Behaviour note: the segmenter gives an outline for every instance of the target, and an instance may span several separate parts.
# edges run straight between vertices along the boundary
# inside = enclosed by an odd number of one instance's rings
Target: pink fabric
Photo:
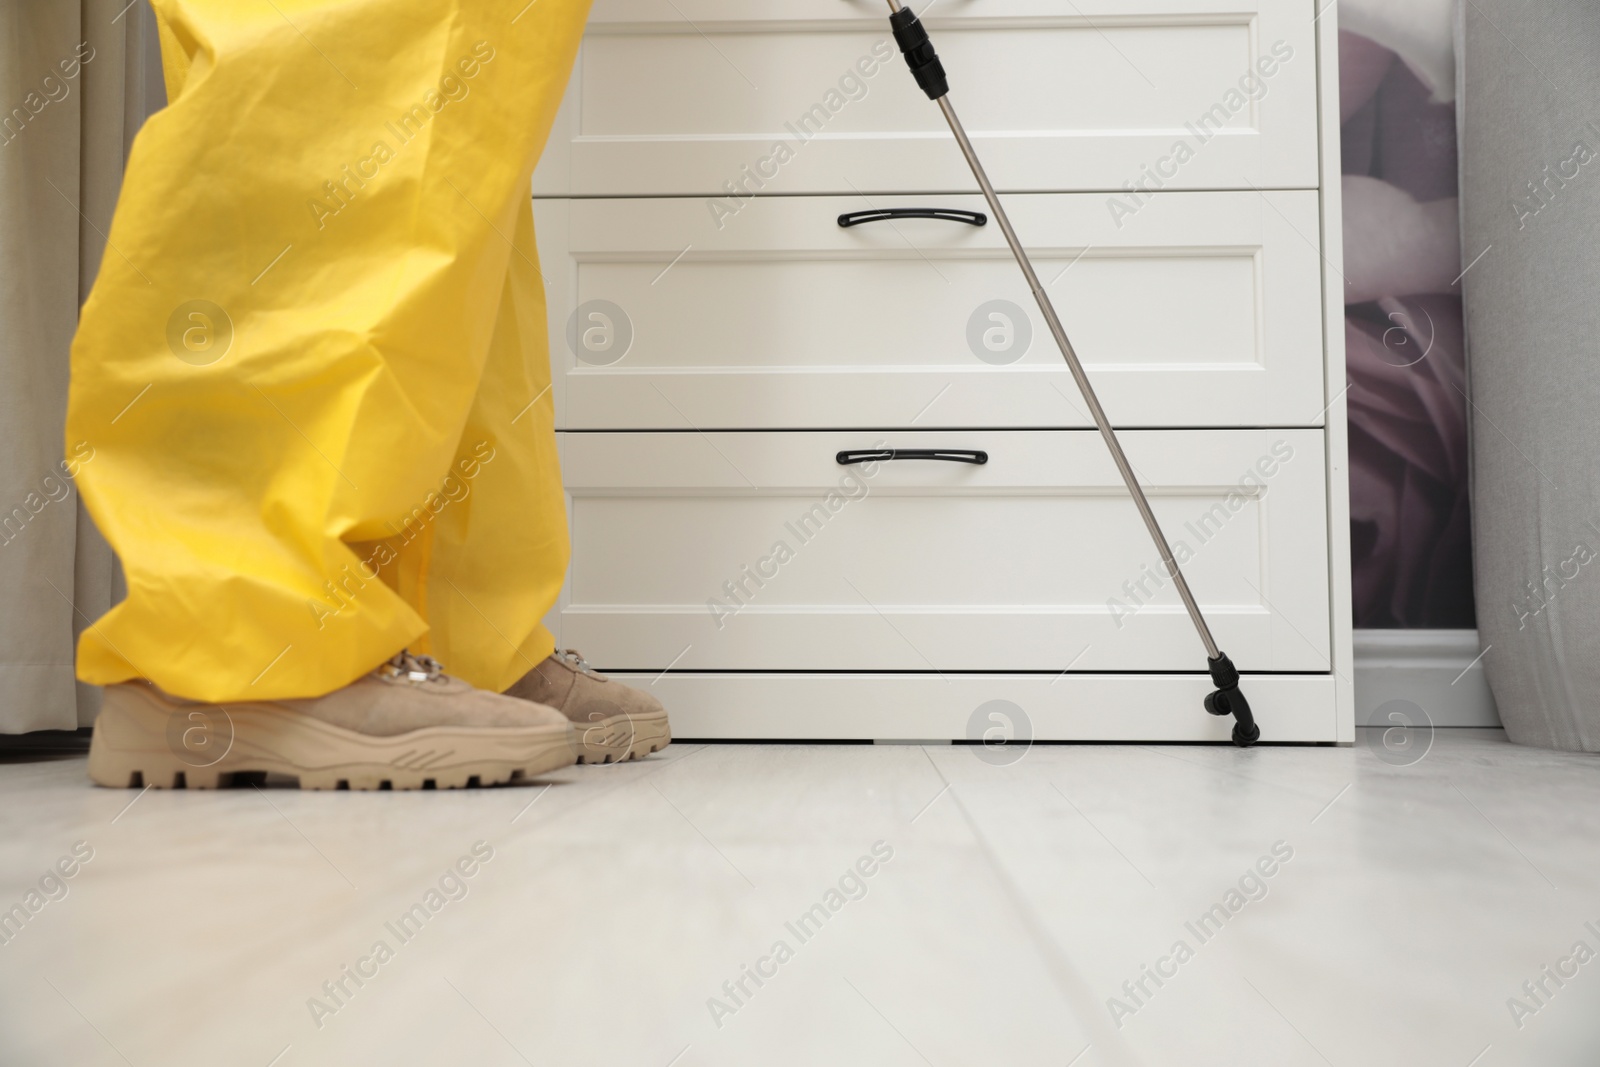
[[[1350,307],[1346,322],[1347,364],[1351,385],[1349,410],[1353,580],[1358,626],[1469,626],[1473,610],[1467,496],[1466,408],[1460,300],[1455,296],[1430,294]]]
[[[1457,248],[1455,200],[1457,185],[1454,107],[1429,101],[1429,91],[1392,51],[1362,36],[1340,33],[1343,171],[1389,184],[1402,195],[1349,197],[1346,202],[1346,258],[1359,277],[1346,277],[1359,302],[1346,305],[1346,322],[1350,448],[1354,620],[1358,627],[1470,627],[1474,625],[1468,501],[1464,343],[1459,286],[1425,249]],[[1412,240],[1383,241],[1403,223]]]

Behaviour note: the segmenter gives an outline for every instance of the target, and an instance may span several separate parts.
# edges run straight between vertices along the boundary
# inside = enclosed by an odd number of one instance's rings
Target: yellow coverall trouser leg
[[[157,0],[170,105],[148,121],[134,143],[105,258],[74,341],[66,446],[87,508],[124,563],[129,595],[81,636],[79,678],[100,685],[143,677],[180,696],[218,702],[315,696],[351,682],[403,647],[433,652],[474,685],[502,690],[554,648],[539,620],[555,601],[569,556],[554,438],[543,285],[536,267],[529,182],[575,58],[588,0],[544,0],[522,9],[506,0]]]

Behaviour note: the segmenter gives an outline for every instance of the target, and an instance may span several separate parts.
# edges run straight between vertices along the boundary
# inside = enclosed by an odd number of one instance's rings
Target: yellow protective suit
[[[144,677],[176,695],[213,702],[315,696],[351,682],[402,648],[431,653],[475,685],[501,691],[554,649],[540,619],[557,598],[569,552],[554,436],[543,283],[536,265],[529,182],[576,56],[587,0],[153,0],[160,20],[170,103],[136,137],[102,265],[74,341],[66,443],[87,508],[124,563],[129,596],[81,635],[78,677],[97,685]]]

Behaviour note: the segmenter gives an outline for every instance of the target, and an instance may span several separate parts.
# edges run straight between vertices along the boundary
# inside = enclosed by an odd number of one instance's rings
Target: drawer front
[[[758,200],[720,229],[696,199],[536,200],[561,426],[578,429],[1090,426],[1087,411],[995,222],[979,227],[942,219],[903,219],[840,227],[838,215],[869,208],[934,207],[984,211],[981,197],[781,197]],[[1019,194],[1007,198],[1009,211],[1113,422],[1125,426],[1307,426],[1322,422],[1324,404],[1317,193],[1291,192],[1162,193],[1119,227],[1096,194]]]
[[[568,94],[536,179],[536,195],[729,195],[728,182],[747,193],[968,192],[974,183],[937,107],[917,89],[892,41],[883,4],[857,0],[731,2],[727,0],[600,0],[594,6]],[[1119,190],[1151,169],[1168,188],[1309,188],[1317,185],[1316,54],[1310,0],[1104,0],[1076,5],[1034,0],[948,0],[926,20],[950,76],[951,96],[997,187],[1003,190]]]
[[[1204,651],[1096,433],[1067,430],[962,432],[562,433],[574,555],[556,621],[560,642],[615,670],[1052,671],[1193,671],[1204,667]],[[1328,671],[1329,661],[1328,567],[1322,433],[1303,430],[1129,431],[1124,443],[1221,646],[1247,671]],[[987,464],[910,460],[840,467],[837,452],[874,447],[983,450]]]

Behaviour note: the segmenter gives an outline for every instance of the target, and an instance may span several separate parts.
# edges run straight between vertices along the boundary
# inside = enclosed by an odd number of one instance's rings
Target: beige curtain
[[[154,20],[144,0],[9,0],[0,7],[0,321],[0,566],[0,735],[89,725],[98,710],[98,691],[76,684],[72,665],[77,634],[121,596],[120,575],[109,548],[94,530],[62,465],[69,349],[79,308],[97,273],[129,146],[144,117],[164,103]]]

